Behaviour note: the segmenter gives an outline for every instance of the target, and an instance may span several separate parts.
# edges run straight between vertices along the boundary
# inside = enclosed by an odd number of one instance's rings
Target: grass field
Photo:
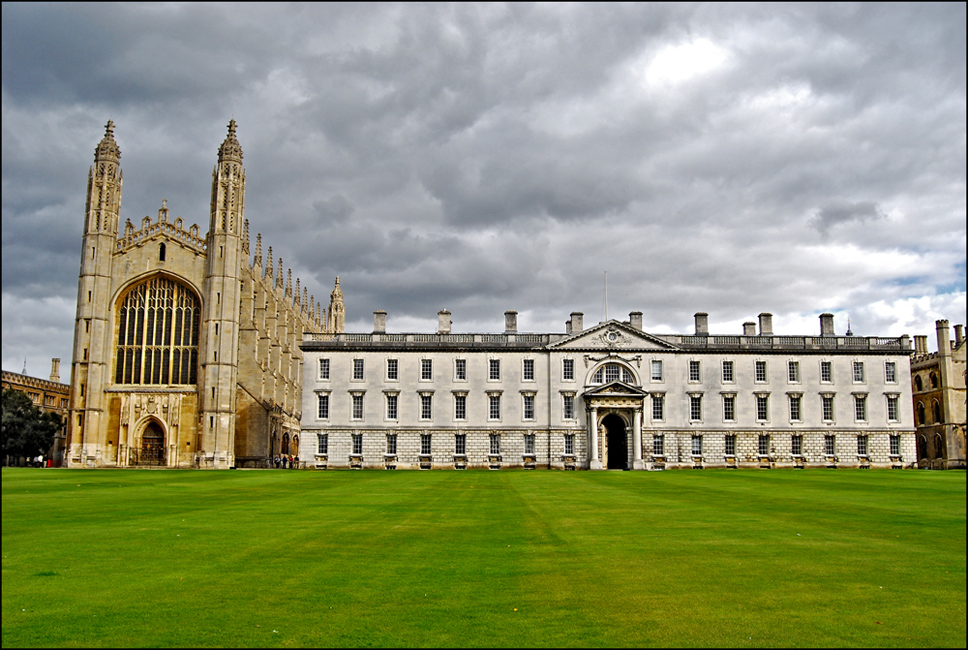
[[[2,647],[27,646],[751,646],[966,646],[966,473],[958,472],[808,470],[802,471],[532,472],[82,471],[2,469]]]

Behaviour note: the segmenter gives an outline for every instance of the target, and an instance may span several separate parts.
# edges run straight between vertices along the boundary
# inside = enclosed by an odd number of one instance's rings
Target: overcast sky
[[[2,4],[2,361],[4,369],[47,377],[52,356],[62,358],[62,381],[68,382],[87,174],[107,119],[115,121],[124,179],[121,222],[155,216],[164,198],[173,215],[207,230],[212,169],[229,120],[236,118],[246,171],[246,213],[251,229],[324,304],[338,274],[345,297],[348,331],[372,331],[374,309],[388,311],[388,331],[435,331],[437,310],[451,310],[454,332],[503,332],[505,310],[517,310],[520,332],[562,332],[571,311],[583,311],[586,326],[605,319],[605,272],[610,319],[641,310],[646,331],[691,334],[695,311],[708,311],[711,333],[736,334],[761,312],[772,312],[776,334],[819,334],[818,313],[834,312],[837,332],[873,336],[928,334],[933,349],[935,318],[966,321],[966,5],[581,4],[573,5],[166,4]]]

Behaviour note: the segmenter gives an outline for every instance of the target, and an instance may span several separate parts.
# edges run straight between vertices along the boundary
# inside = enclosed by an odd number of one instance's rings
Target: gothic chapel
[[[161,466],[211,468],[262,466],[277,454],[298,454],[302,400],[301,344],[304,331],[321,332],[323,337],[344,331],[344,306],[338,277],[327,310],[284,270],[281,258],[274,266],[271,246],[264,264],[260,234],[250,259],[249,223],[244,218],[245,173],[242,164],[243,154],[232,119],[213,173],[209,227],[204,237],[196,224],[186,228],[181,217],[171,220],[164,200],[156,221],[147,216],[136,226],[129,220],[119,229],[122,182],[120,152],[109,120],[89,174],[74,337],[67,458],[70,467]]]

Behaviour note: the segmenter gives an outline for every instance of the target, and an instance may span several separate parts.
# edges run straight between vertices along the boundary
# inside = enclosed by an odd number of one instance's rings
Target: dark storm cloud
[[[207,229],[211,172],[229,118],[237,119],[246,170],[246,217],[267,248],[323,303],[340,275],[351,329],[372,327],[372,310],[387,309],[390,327],[434,329],[437,309],[451,309],[456,330],[503,328],[503,311],[519,310],[522,330],[559,330],[572,310],[586,311],[586,323],[604,317],[604,271],[609,272],[609,316],[642,310],[647,327],[688,332],[694,311],[707,311],[716,331],[734,331],[761,311],[774,312],[777,331],[813,332],[818,311],[831,311],[855,330],[883,334],[931,332],[934,318],[965,319],[965,6],[957,5],[495,4],[5,4],[3,10],[3,360],[19,369],[26,349],[44,374],[50,356],[69,357],[86,173],[107,119],[114,119],[125,177],[122,220],[154,216],[164,198],[175,215]],[[49,326],[50,350],[32,333]]]

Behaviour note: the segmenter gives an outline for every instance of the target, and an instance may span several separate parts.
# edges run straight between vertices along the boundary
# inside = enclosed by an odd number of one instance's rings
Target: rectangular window
[[[398,417],[398,394],[386,394],[386,418],[389,420],[396,420]]]
[[[769,420],[768,403],[768,395],[756,395],[756,419],[759,421],[765,421]]]
[[[890,449],[890,454],[896,456],[900,455],[900,434],[891,434],[889,439]]]
[[[420,454],[424,456],[431,455],[432,451],[432,443],[431,434],[421,434],[421,441]]]
[[[755,381],[762,383],[767,381],[767,367],[765,361],[757,360],[755,363]]]
[[[735,395],[723,395],[723,417],[724,421],[735,421]]]
[[[426,420],[432,419],[432,395],[425,395],[420,395],[421,413],[421,419]]]
[[[651,381],[662,381],[663,377],[662,360],[651,360]]]
[[[855,420],[859,422],[867,421],[866,396],[858,395],[854,395],[855,407]]]
[[[733,434],[729,434],[725,436],[725,456],[735,456],[735,450],[736,436]]]
[[[658,434],[653,436],[653,455],[658,456],[664,456],[664,435]]]
[[[733,365],[733,361],[728,360],[722,362],[722,381],[725,383],[732,383],[734,380]]]
[[[563,396],[563,419],[575,419],[574,400],[574,395],[567,394]]]
[[[397,434],[387,434],[386,439],[386,443],[387,449],[386,453],[389,455],[397,455]]]
[[[664,395],[654,395],[652,397],[652,419],[655,421],[660,421],[664,420]]]
[[[330,361],[327,357],[327,359],[319,359],[319,380],[326,380],[330,379]]]
[[[574,374],[574,359],[563,359],[562,374],[562,379],[565,381],[573,381],[575,377]]]
[[[463,381],[467,379],[466,366],[466,359],[455,359],[455,379]]]
[[[833,396],[824,395],[821,396],[822,404],[822,420],[828,422],[833,421],[834,417]]]
[[[567,455],[571,455],[575,454],[574,447],[575,434],[565,434],[564,439],[564,453]]]
[[[899,397],[895,395],[887,395],[887,405],[888,421],[899,421]]]
[[[764,456],[769,455],[770,451],[770,436],[761,434],[758,438],[758,455]]]
[[[362,443],[362,434],[352,434],[352,455],[362,455],[363,448]]]
[[[524,434],[524,454],[533,455],[535,454],[535,434]]]
[[[352,378],[355,380],[360,380],[364,379],[364,359],[353,359],[353,374]]]
[[[692,435],[692,445],[691,447],[693,456],[702,456],[702,435]]]
[[[864,382],[864,363],[856,361],[853,364],[853,381],[857,383]]]
[[[829,361],[820,361],[820,378],[821,382],[828,383],[832,383],[832,363]]]
[[[398,380],[398,359],[387,359],[387,379],[391,381]]]
[[[524,420],[533,420],[535,416],[535,399],[534,395],[523,395],[524,401]]]
[[[363,398],[365,397],[362,395],[352,395],[352,415],[353,419],[358,420],[363,419],[364,407]]]
[[[702,419],[702,395],[690,395],[690,420],[694,421],[698,421]]]
[[[317,434],[317,454],[324,455],[328,454],[328,434]]]
[[[795,361],[788,361],[788,383],[800,383],[800,373],[799,362]]]
[[[433,379],[433,363],[432,359],[421,359],[421,374],[420,379],[423,380],[428,381]]]
[[[523,359],[523,381],[534,381],[535,378],[534,373],[534,359]]]
[[[789,398],[789,413],[791,421],[801,421],[801,395],[791,395]]]
[[[466,455],[466,434],[455,434],[455,455]]]
[[[896,363],[890,361],[885,363],[885,381],[888,383],[897,383],[896,367]]]
[[[500,445],[501,438],[499,434],[490,434],[489,439],[490,437],[489,453],[493,455],[499,455],[501,452],[501,443]]]
[[[329,419],[329,394],[321,394],[317,396],[317,415],[318,419]]]
[[[489,395],[489,412],[488,416],[490,420],[499,420],[501,416],[500,400],[501,401],[500,395]]]
[[[791,452],[793,456],[802,456],[802,445],[803,439],[802,435],[792,435],[791,438]]]
[[[454,414],[455,420],[466,420],[466,395],[460,394],[455,396],[455,409]]]
[[[868,435],[858,435],[857,438],[857,455],[860,457],[866,457],[868,454]]]
[[[829,434],[824,436],[824,452],[826,456],[835,456],[835,436]]]
[[[689,382],[697,382],[701,380],[700,361],[696,360],[689,360]]]
[[[489,362],[489,380],[500,380],[500,360],[496,359],[490,359]]]

